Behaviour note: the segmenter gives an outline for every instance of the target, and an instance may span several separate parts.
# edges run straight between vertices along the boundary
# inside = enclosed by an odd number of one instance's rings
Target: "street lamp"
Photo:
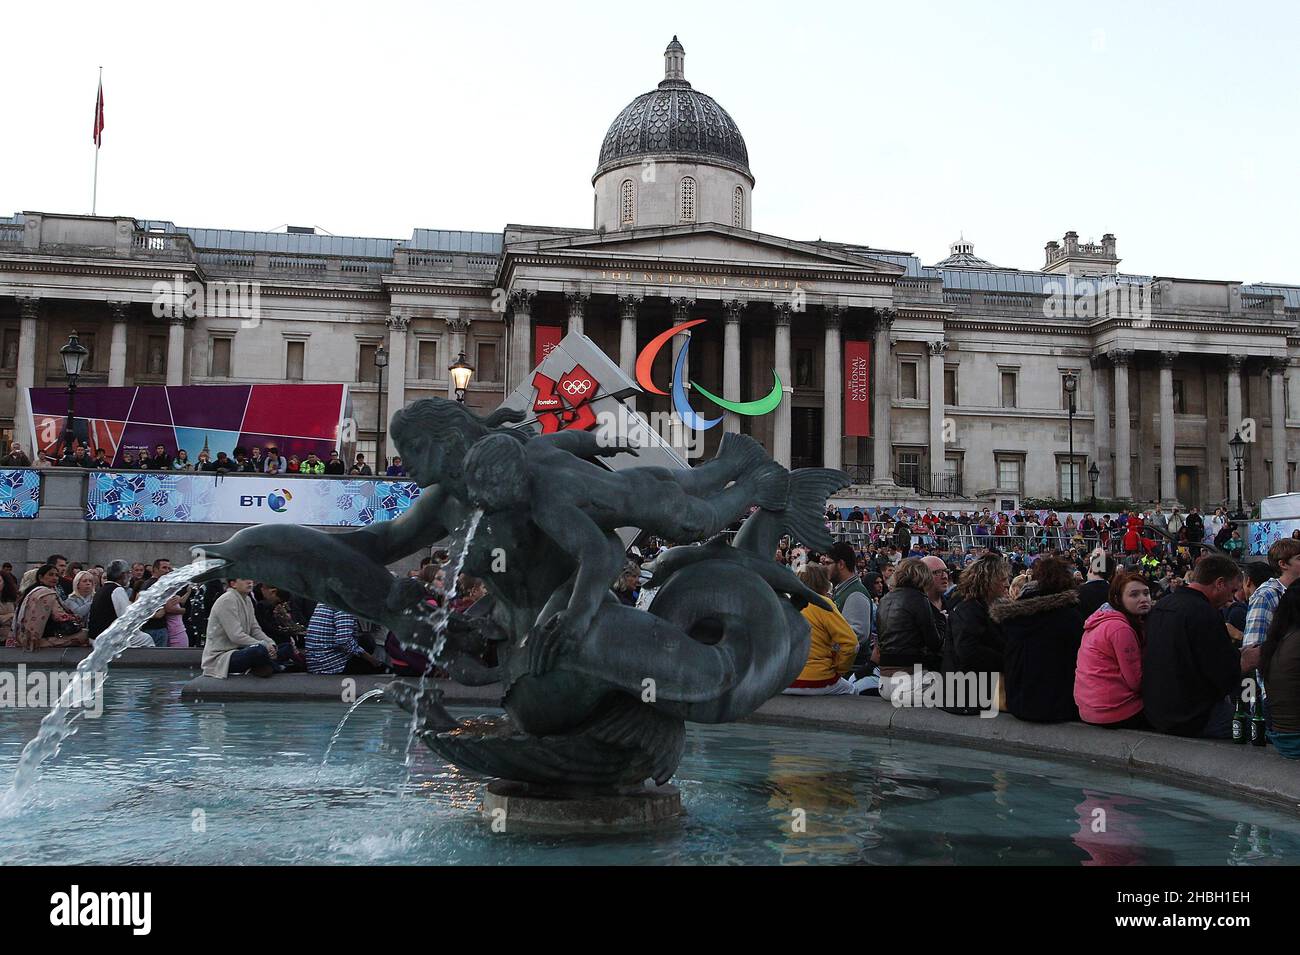
[[[1099,479],[1100,471],[1095,461],[1090,466],[1087,473],[1091,484],[1091,493],[1092,509],[1096,509],[1096,486]]]
[[[376,347],[374,358],[374,363],[378,373],[377,418],[377,440],[375,468],[378,475],[384,449],[383,442],[385,421],[383,412],[384,392],[383,380],[384,376],[384,370],[388,363],[388,356],[383,343]]]
[[[1246,443],[1242,438],[1238,429],[1228,443],[1237,478],[1237,505],[1236,512],[1233,516],[1233,520],[1242,520],[1246,518],[1243,508],[1242,493],[1242,476]]]
[[[74,329],[70,335],[68,341],[60,350],[68,383],[68,398],[67,419],[65,435],[65,457],[71,458],[74,435],[74,409],[76,384],[89,353],[88,349],[81,344]]]
[[[1068,410],[1069,448],[1070,502],[1073,507],[1075,500],[1075,484],[1073,430],[1073,419],[1076,409],[1076,401],[1075,396],[1078,384],[1078,377],[1072,372],[1067,372],[1064,378],[1064,386],[1067,394]]]
[[[475,369],[466,362],[465,352],[460,352],[457,361],[449,366],[449,370],[457,401],[464,404],[466,392]]]

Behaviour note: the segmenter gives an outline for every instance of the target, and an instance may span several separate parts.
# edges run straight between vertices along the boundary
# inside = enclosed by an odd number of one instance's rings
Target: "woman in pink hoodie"
[[[1149,728],[1143,711],[1141,684],[1145,619],[1152,606],[1149,584],[1141,574],[1120,571],[1112,580],[1107,602],[1086,620],[1076,664],[1074,698],[1083,722],[1110,728]]]

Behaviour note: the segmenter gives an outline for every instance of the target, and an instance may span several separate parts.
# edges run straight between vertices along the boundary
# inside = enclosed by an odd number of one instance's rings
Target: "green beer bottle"
[[[1244,689],[1239,694],[1232,720],[1232,742],[1238,744],[1244,744],[1248,741],[1250,732],[1250,718],[1245,699]]]
[[[1263,747],[1267,744],[1266,726],[1264,718],[1264,702],[1262,696],[1262,686],[1258,669],[1254,674],[1256,697],[1251,709],[1250,730],[1250,743],[1255,746]]]

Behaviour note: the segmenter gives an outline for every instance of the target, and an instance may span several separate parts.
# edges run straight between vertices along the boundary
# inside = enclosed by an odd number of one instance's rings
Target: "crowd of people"
[[[1060,514],[1052,510],[1021,509],[997,512],[986,507],[980,511],[897,508],[827,508],[827,519],[842,537],[865,543],[895,542],[905,550],[913,539],[943,548],[976,544],[1008,549],[1016,543],[1029,552],[1050,548],[1100,546],[1115,553],[1138,554],[1151,549],[1157,538],[1170,538],[1177,543],[1211,545],[1236,557],[1245,552],[1245,528],[1221,507],[1204,516],[1196,506],[1185,513],[1176,505],[1167,514],[1159,504],[1151,510],[1096,514],[1089,512]],[[1145,532],[1149,528],[1159,533],[1153,535]]]
[[[92,449],[78,439],[60,455],[47,454],[38,456],[37,465],[81,468],[87,470],[137,470],[307,476],[329,475],[373,476],[377,473],[367,462],[364,453],[357,453],[351,466],[345,463],[337,450],[329,451],[328,460],[323,461],[314,453],[284,455],[275,445],[233,448],[233,452],[219,451],[214,454],[204,447],[192,461],[185,449],[170,449],[161,444],[155,446],[152,453],[124,450],[117,465],[105,448]],[[0,468],[31,468],[32,461],[20,444],[15,443],[0,459]],[[385,460],[379,470],[381,476],[404,477],[408,474],[399,456]]]
[[[1189,513],[1178,536],[1142,536],[1138,545],[1113,555],[1103,545],[1009,549],[898,532],[863,544],[840,539],[824,554],[783,539],[775,557],[828,604],[802,607],[812,635],[806,664],[786,692],[792,695],[888,695],[901,673],[941,682],[945,674],[977,678],[997,687],[996,710],[1030,722],[1068,722],[1218,739],[1248,734],[1290,758],[1300,758],[1300,586],[1300,534],[1274,542],[1265,560],[1238,561],[1229,553],[1195,545],[1200,528]],[[129,645],[147,647],[202,647],[203,674],[219,678],[245,673],[266,677],[282,673],[445,675],[425,657],[401,646],[395,637],[338,608],[316,604],[266,583],[232,578],[186,588],[160,605]],[[169,560],[85,566],[55,554],[17,579],[10,564],[0,565],[0,629],[5,645],[29,650],[89,645],[172,568]],[[492,600],[483,581],[462,573],[449,601],[447,551],[436,551],[412,573],[428,606],[473,616],[492,612]],[[652,538],[629,552],[629,560],[610,588],[620,602],[645,609],[654,594],[642,588],[647,566],[667,544]],[[943,708],[959,715],[977,712],[970,700],[944,699]]]
[[[420,675],[430,668],[426,657],[401,647],[394,635],[384,632],[344,611],[307,600],[270,584],[235,578],[187,586],[169,598],[126,643],[127,648],[202,647],[201,666],[205,675],[221,678],[244,673],[268,677],[278,673],[364,674],[385,673]],[[90,646],[142,595],[173,569],[166,557],[149,563],[115,560],[106,565],[82,565],[56,553],[17,579],[11,563],[0,565],[0,644],[28,651]],[[421,584],[426,604],[433,609],[447,604],[447,551],[436,550],[411,575]],[[452,610],[472,616],[488,611],[484,582],[462,573],[449,606]]]
[[[1141,534],[1136,545],[1111,554],[1099,538],[1090,550],[1084,546],[1000,549],[992,542],[965,547],[931,534],[925,543],[904,519],[900,531],[857,546],[843,539],[821,555],[785,539],[776,556],[810,588],[833,599],[835,612],[810,606],[803,611],[812,632],[809,661],[787,695],[888,694],[903,674],[913,687],[916,672],[943,693],[952,674],[964,681],[980,678],[998,688],[997,709],[1027,721],[1051,723],[1073,721],[1109,728],[1144,729],[1173,735],[1273,743],[1281,755],[1300,759],[1300,587],[1300,533],[1273,543],[1265,560],[1237,561],[1234,550],[1202,547],[1201,522],[1187,515],[1168,536]],[[969,700],[943,699],[942,708],[961,715],[978,711]]]

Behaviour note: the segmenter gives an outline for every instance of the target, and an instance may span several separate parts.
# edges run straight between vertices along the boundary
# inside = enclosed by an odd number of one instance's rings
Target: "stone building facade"
[[[927,266],[914,254],[865,245],[786,239],[755,230],[752,199],[755,180],[740,129],[724,109],[685,80],[684,51],[675,38],[665,52],[665,79],[619,113],[602,143],[593,182],[593,225],[579,229],[508,224],[500,234],[416,229],[404,240],[178,227],[171,222],[26,212],[0,221],[0,423],[7,440],[24,436],[23,388],[62,383],[58,350],[74,328],[93,352],[83,385],[350,381],[361,449],[373,450],[393,409],[425,395],[453,395],[447,366],[461,354],[477,369],[467,397],[472,408],[491,409],[533,369],[538,327],[584,332],[631,375],[639,351],[676,321],[705,319],[690,331],[689,379],[734,401],[763,395],[779,375],[785,396],[775,413],[758,418],[725,414],[724,426],[702,433],[707,454],[727,429],[750,432],[785,464],[846,467],[868,495],[896,498],[898,485],[973,499],[1069,496],[1088,498],[1090,464],[1100,469],[1097,495],[1210,506],[1234,497],[1227,442],[1240,428],[1247,442],[1244,495],[1249,499],[1294,488],[1300,402],[1292,385],[1300,352],[1300,287],[1142,275],[1120,271],[1115,236],[1082,243],[1073,231],[1047,245],[1040,270],[1002,269],[979,258],[963,238],[943,261]],[[872,436],[844,436],[844,351],[854,340],[872,343]],[[665,384],[687,336],[680,335],[659,355],[653,378]],[[669,412],[668,397],[638,396],[638,410]],[[373,356],[381,344],[389,357],[381,390]],[[1077,381],[1073,416],[1064,383],[1069,374]]]

